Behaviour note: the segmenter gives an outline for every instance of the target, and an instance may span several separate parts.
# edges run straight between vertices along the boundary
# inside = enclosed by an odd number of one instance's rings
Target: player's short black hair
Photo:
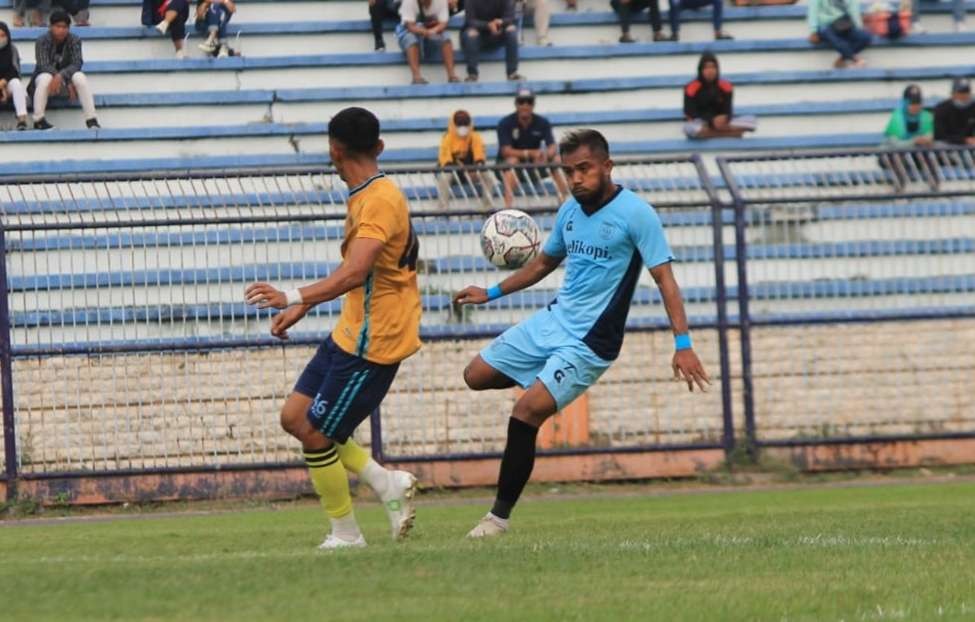
[[[559,151],[562,156],[572,153],[583,146],[587,146],[592,154],[608,159],[610,154],[608,142],[600,132],[592,129],[577,129],[564,134],[559,144]]]
[[[64,23],[65,25],[70,26],[71,24],[71,19],[70,15],[66,12],[62,10],[54,10],[50,15],[49,20],[49,24],[52,25],[60,23]]]
[[[363,155],[372,155],[378,146],[380,131],[380,124],[378,118],[371,112],[361,107],[350,107],[339,111],[328,123],[328,134],[330,138],[337,140],[350,152]]]

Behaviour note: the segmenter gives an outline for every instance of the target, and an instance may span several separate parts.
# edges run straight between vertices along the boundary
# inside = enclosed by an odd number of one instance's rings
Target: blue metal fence
[[[918,153],[868,151],[717,158],[721,176],[712,180],[700,158],[655,158],[618,162],[614,177],[656,205],[678,259],[676,267],[700,353],[721,388],[704,396],[683,394],[668,380],[671,345],[661,300],[646,274],[637,288],[621,358],[590,392],[590,440],[548,451],[566,453],[723,448],[730,452],[742,436],[749,447],[874,439],[968,436],[975,434],[975,396],[968,381],[975,361],[967,351],[975,340],[975,176],[970,149]],[[244,306],[241,299],[245,283],[264,278],[285,287],[323,277],[338,265],[346,193],[343,182],[329,170],[281,169],[0,180],[2,266],[0,270],[0,369],[4,430],[5,479],[294,466],[299,463],[295,445],[277,427],[277,411],[295,377],[335,318],[339,303],[320,305],[284,345],[266,336],[269,314]],[[418,269],[424,308],[424,349],[406,362],[383,408],[359,434],[380,458],[398,461],[477,458],[500,455],[504,416],[516,397],[510,392],[471,395],[462,384],[460,369],[489,338],[546,303],[560,283],[561,270],[534,288],[470,311],[453,308],[449,294],[467,284],[493,282],[500,276],[481,258],[477,236],[487,209],[502,207],[501,176],[491,169],[475,177],[430,168],[389,171],[408,195],[422,246]],[[525,166],[515,189],[514,206],[532,213],[547,232],[559,202],[552,172]]]
[[[966,380],[975,370],[975,360],[970,351],[975,339],[975,166],[971,148],[946,148],[921,151],[865,151],[732,157],[717,159],[734,205],[738,290],[738,301],[745,436],[749,447],[906,439],[967,437],[975,435],[975,388]]]

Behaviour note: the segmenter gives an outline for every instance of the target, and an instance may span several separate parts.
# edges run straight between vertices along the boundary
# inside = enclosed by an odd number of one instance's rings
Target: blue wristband
[[[488,301],[492,301],[502,297],[503,295],[502,291],[499,285],[495,285],[487,289],[487,293]]]
[[[686,333],[680,334],[674,336],[675,348],[676,351],[691,349],[692,347],[692,343],[690,335]]]

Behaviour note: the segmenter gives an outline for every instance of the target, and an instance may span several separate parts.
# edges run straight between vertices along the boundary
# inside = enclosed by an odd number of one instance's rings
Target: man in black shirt
[[[478,65],[480,51],[484,48],[493,48],[503,45],[505,49],[506,74],[509,81],[519,81],[525,79],[517,73],[518,67],[518,34],[515,22],[515,0],[467,0],[465,10],[466,20],[461,35],[461,43],[467,63],[467,82],[477,82],[479,75]]]
[[[526,164],[552,164],[556,166],[539,170],[541,177],[551,174],[558,190],[560,202],[568,193],[565,181],[557,165],[561,163],[550,122],[544,117],[534,113],[535,97],[533,92],[527,88],[518,89],[515,101],[517,111],[501,119],[497,127],[498,147],[498,162],[511,165]],[[512,206],[514,187],[519,183],[514,169],[509,169],[504,172],[504,198],[506,209]]]
[[[934,137],[935,141],[956,145],[975,145],[975,103],[972,99],[970,83],[967,78],[957,78],[953,81],[951,98],[941,102],[934,108]]]

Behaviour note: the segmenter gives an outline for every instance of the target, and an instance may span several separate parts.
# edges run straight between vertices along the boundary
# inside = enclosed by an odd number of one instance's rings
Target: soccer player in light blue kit
[[[464,369],[464,380],[472,390],[500,389],[520,385],[527,390],[516,403],[509,421],[507,441],[500,468],[497,496],[493,508],[467,535],[473,538],[500,535],[507,531],[509,516],[533,470],[537,430],[546,419],[575,400],[606,371],[619,354],[631,301],[642,267],[647,267],[660,290],[675,338],[675,352],[672,363],[675,378],[686,382],[692,392],[695,384],[703,391],[710,380],[692,346],[680,291],[671,268],[673,257],[657,214],[647,202],[611,181],[613,164],[606,139],[596,130],[586,129],[568,133],[559,144],[564,170],[573,195],[558,211],[555,226],[539,255],[511,276],[488,289],[470,286],[455,295],[456,304],[481,304],[534,285],[567,260],[564,282],[554,301],[524,321],[501,334]]]

